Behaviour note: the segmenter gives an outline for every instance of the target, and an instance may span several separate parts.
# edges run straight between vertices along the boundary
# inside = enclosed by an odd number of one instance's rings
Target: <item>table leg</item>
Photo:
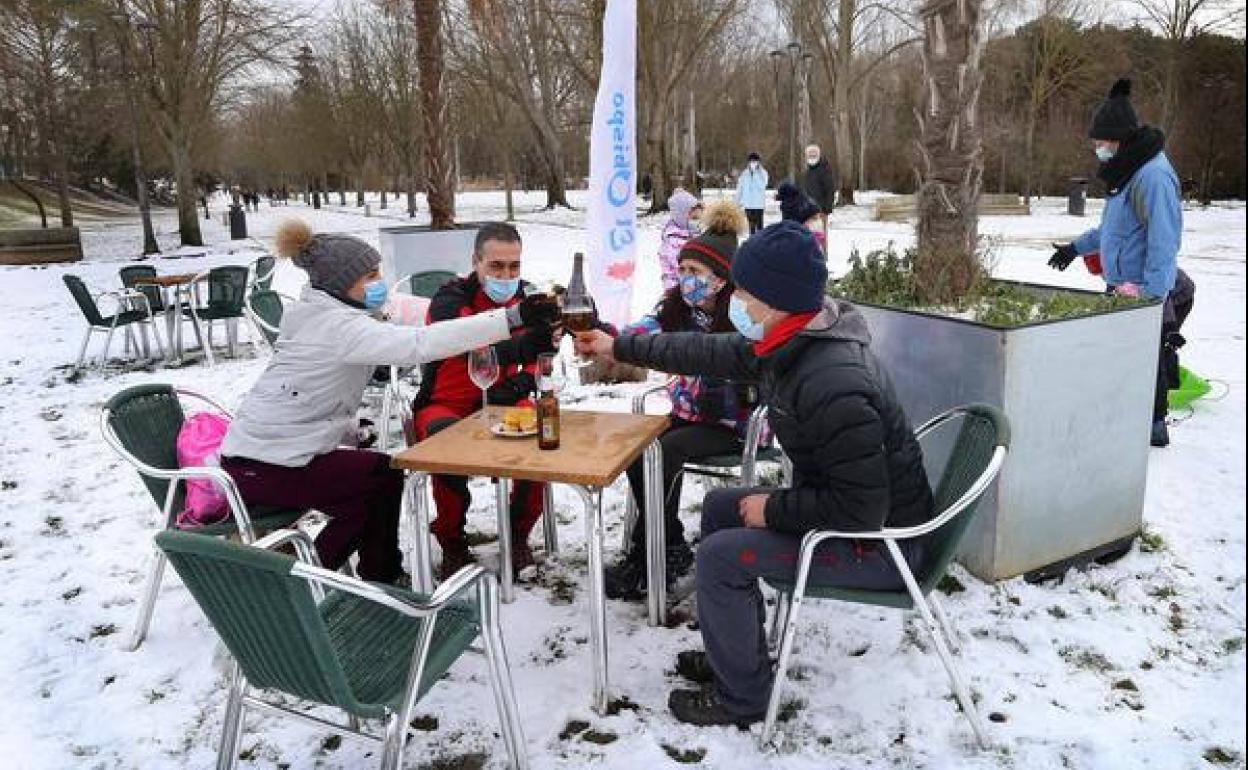
[[[543,499],[543,514],[542,519],[544,539],[548,559],[556,558],[559,548],[558,544],[557,519],[554,501],[554,489],[553,484],[547,482],[544,486]]]
[[[606,631],[606,603],[603,569],[602,489],[575,486],[585,503],[586,539],[588,562],[590,621],[590,634],[593,680],[593,690],[591,708],[599,715],[606,715],[608,704],[608,657]]]
[[[180,358],[180,340],[175,339],[175,325],[178,321],[178,306],[176,300],[168,289],[162,289],[163,300],[165,308],[166,338],[169,347],[166,353],[166,362],[172,364]]]
[[[404,489],[406,512],[410,525],[411,541],[407,554],[408,558],[408,567],[412,575],[415,590],[429,595],[434,589],[432,573],[429,520],[427,497],[428,474],[419,472],[410,472]]]
[[[667,601],[666,592],[665,557],[666,552],[662,468],[662,449],[659,441],[653,441],[645,451],[643,468],[644,476],[648,590],[648,619],[651,626],[665,625]]]
[[[500,477],[494,480],[496,495],[496,503],[498,526],[498,538],[500,553],[500,597],[502,602],[508,604],[514,602],[514,579],[512,557],[512,534],[510,518],[509,493],[510,484],[508,479]]]
[[[182,305],[182,300],[183,292],[179,289],[175,287],[173,291],[173,305],[175,317],[176,351],[176,360],[179,362],[183,361],[185,354],[183,340]]]

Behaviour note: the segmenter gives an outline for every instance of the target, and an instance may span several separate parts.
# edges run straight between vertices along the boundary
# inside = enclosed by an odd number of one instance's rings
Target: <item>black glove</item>
[[[560,310],[558,306],[550,296],[544,293],[527,295],[519,304],[519,314],[524,326],[533,326],[538,325],[549,326],[559,320]]]
[[[513,406],[530,395],[536,388],[536,383],[533,375],[528,372],[522,371],[509,378],[501,381],[487,390],[487,400],[490,405]]]
[[[1060,271],[1064,271],[1078,255],[1072,243],[1064,244],[1052,243],[1055,250],[1048,262],[1049,266]]]

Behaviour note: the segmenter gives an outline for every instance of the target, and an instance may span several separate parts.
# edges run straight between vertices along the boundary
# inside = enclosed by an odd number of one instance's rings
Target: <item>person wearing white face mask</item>
[[[764,226],[764,213],[766,202],[766,191],[769,181],[768,173],[761,163],[761,156],[756,152],[750,152],[747,158],[747,164],[738,177],[736,192],[736,202],[744,209],[749,225],[749,234],[752,235]]]
[[[919,447],[885,370],[872,354],[866,321],[851,303],[826,297],[827,263],[810,230],[795,222],[782,220],[743,242],[732,262],[732,277],[737,286],[729,311],[736,333],[702,335],[664,334],[609,337],[593,332],[577,335],[578,351],[677,373],[756,381],[775,436],[792,462],[795,482],[791,488],[721,488],[710,491],[703,501],[701,533],[696,559],[697,613],[705,651],[685,651],[677,657],[676,672],[706,688],[674,690],[668,706],[679,721],[702,725],[746,725],[763,719],[773,676],[763,628],[763,600],[758,588],[759,578],[793,581],[802,537],[811,530],[869,531],[922,524],[932,517],[933,502]],[[810,574],[812,585],[899,591],[903,581],[887,554],[862,541],[836,539],[819,547]],[[927,544],[920,538],[900,546],[911,567],[920,566]]]
[[[1179,332],[1194,303],[1195,283],[1176,264],[1182,236],[1182,205],[1179,179],[1164,150],[1165,138],[1160,129],[1140,124],[1130,101],[1131,81],[1122,78],[1114,83],[1105,101],[1097,108],[1088,135],[1099,164],[1097,175],[1106,187],[1106,199],[1100,224],[1069,243],[1057,244],[1048,265],[1063,271],[1078,256],[1099,252],[1101,268],[1110,293],[1163,300],[1163,316],[1150,441],[1155,448],[1169,445],[1167,392],[1179,384],[1178,350],[1186,342]]]
[[[315,541],[321,561],[329,569],[339,569],[353,552],[359,554],[358,574],[368,580],[391,583],[404,581],[397,533],[403,485],[402,473],[391,468],[387,454],[341,446],[355,445],[357,412],[372,372],[378,365],[414,365],[459,354],[476,347],[509,338],[509,314],[505,309],[434,327],[415,328],[392,325],[374,317],[388,294],[380,272],[380,255],[371,245],[348,235],[314,234],[304,222],[288,221],[276,233],[276,252],[307,272],[310,282],[297,301],[284,312],[273,358],[243,400],[221,446],[221,466],[236,482],[244,501],[250,506],[314,509],[330,517]]]
[[[522,317],[509,338],[492,344],[500,369],[499,379],[486,391],[489,404],[504,406],[531,405],[530,395],[536,390],[535,366],[538,355],[555,350],[552,327],[558,319],[558,307],[552,302],[536,302],[547,294],[529,294],[529,284],[520,278],[522,247],[520,233],[508,223],[493,222],[483,225],[476,235],[472,260],[472,272],[441,287],[431,299],[428,315],[432,329],[482,314],[518,310]],[[420,441],[481,410],[481,393],[470,377],[467,355],[456,355],[428,363],[423,367],[420,388],[413,404],[414,431]],[[475,559],[465,540],[465,518],[471,503],[467,477],[435,474],[431,484],[438,515],[430,526],[442,549],[441,576],[444,580]],[[512,564],[517,573],[535,562],[527,539],[542,510],[544,486],[538,483],[517,482],[511,486]]]
[[[685,573],[691,565],[693,556],[679,516],[683,465],[700,457],[740,453],[752,407],[754,390],[750,384],[730,382],[723,378],[674,376],[667,384],[671,422],[659,440],[663,450],[663,479],[666,544],[666,577],[670,583]],[[645,335],[667,332],[710,334],[733,330],[727,309],[734,287],[731,278],[731,263],[738,241],[748,226],[741,208],[728,200],[717,200],[706,207],[703,217],[704,232],[685,243],[678,255],[678,284],[667,291],[653,311],[640,320],[620,330],[620,335]],[[636,601],[646,596],[645,523],[639,520],[634,528],[631,550],[617,563],[605,571],[605,591],[609,598]],[[627,472],[640,511],[645,473],[640,459]]]

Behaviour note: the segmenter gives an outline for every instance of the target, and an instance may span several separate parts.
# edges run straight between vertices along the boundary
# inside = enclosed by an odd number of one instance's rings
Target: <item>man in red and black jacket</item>
[[[487,392],[489,404],[511,406],[531,403],[529,399],[535,389],[534,366],[538,354],[555,351],[552,326],[558,319],[558,307],[543,294],[526,297],[527,283],[519,279],[522,243],[517,229],[505,223],[488,223],[477,232],[473,257],[473,272],[446,284],[433,296],[428,313],[428,324],[506,307],[512,328],[512,338],[493,345],[500,369],[499,378]],[[413,405],[414,427],[420,441],[481,409],[481,391],[470,379],[466,354],[424,365],[421,386]],[[475,559],[464,538],[464,521],[471,502],[466,476],[434,475],[432,486],[438,516],[430,526],[444,553],[440,573],[443,580]],[[544,486],[538,483],[517,482],[512,486],[511,511],[513,565],[516,572],[534,562],[526,540],[542,511]]]

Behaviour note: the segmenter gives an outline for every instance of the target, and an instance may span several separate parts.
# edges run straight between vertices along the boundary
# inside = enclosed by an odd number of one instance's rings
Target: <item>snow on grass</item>
[[[1225,398],[1200,402],[1172,428],[1173,446],[1151,453],[1145,539],[1127,557],[1111,565],[1069,574],[1063,582],[1034,586],[1017,579],[987,586],[957,568],[945,604],[962,634],[964,669],[988,724],[995,748],[977,752],[947,686],[944,673],[918,623],[894,611],[812,602],[804,608],[777,747],[760,755],[752,732],[680,726],[665,709],[676,651],[700,645],[687,604],[678,608],[671,628],[650,629],[640,605],[611,603],[608,617],[612,695],[629,699],[614,717],[590,712],[584,534],[577,501],[567,490],[557,490],[562,552],[503,609],[504,630],[530,755],[536,768],[650,768],[692,765],[721,768],[1189,768],[1245,765],[1245,473],[1245,208],[1239,203],[1186,211],[1182,264],[1199,285],[1183,360],[1198,373],[1225,383]],[[121,388],[153,380],[189,386],[236,405],[265,364],[246,345],[240,359],[170,370],[117,363],[70,383],[69,372],[84,326],[59,278],[73,272],[100,290],[117,287],[116,271],[141,244],[137,222],[90,224],[84,231],[87,261],[74,265],[0,270],[0,618],[0,688],[6,700],[0,731],[6,767],[212,767],[224,703],[224,666],[210,627],[171,571],[160,595],[150,636],[137,654],[121,650],[135,613],[158,514],[138,477],[103,445],[97,426],[99,405]],[[502,766],[502,746],[482,660],[468,657],[420,704],[407,764],[446,767]],[[352,206],[262,208],[247,218],[252,240],[231,242],[219,219],[204,222],[206,247],[155,262],[162,272],[184,272],[254,260],[284,216],[305,216],[319,229],[350,232],[376,243],[378,225],[408,221],[394,203],[383,213],[373,195],[369,219]],[[984,218],[1002,277],[1092,288],[1098,284],[1076,265],[1061,275],[1045,267],[1051,241],[1071,238],[1095,220],[1067,217],[1062,200],[1041,199],[1030,217]],[[242,743],[243,767],[356,768],[377,761],[373,747],[270,717],[252,717]],[[542,211],[543,194],[517,194],[517,217],[525,242],[525,275],[536,280],[567,280],[573,251],[584,245],[583,211]],[[829,266],[841,273],[851,251],[912,243],[909,225],[871,222],[869,205],[834,213]],[[659,290],[655,252],[662,218],[643,217],[634,310],[646,311]],[[568,388],[570,407],[625,410],[636,385]],[[472,193],[459,200],[462,220],[501,217],[502,193]],[[625,490],[619,483],[606,494],[609,559],[619,544]],[[488,538],[494,531],[490,493],[477,481],[469,528]],[[162,211],[156,228],[167,253],[176,245],[175,218]],[[700,486],[685,487],[686,523],[696,532]],[[282,265],[277,288],[291,290],[300,280],[297,269]],[[496,563],[496,546],[487,542],[476,549],[487,564]]]

